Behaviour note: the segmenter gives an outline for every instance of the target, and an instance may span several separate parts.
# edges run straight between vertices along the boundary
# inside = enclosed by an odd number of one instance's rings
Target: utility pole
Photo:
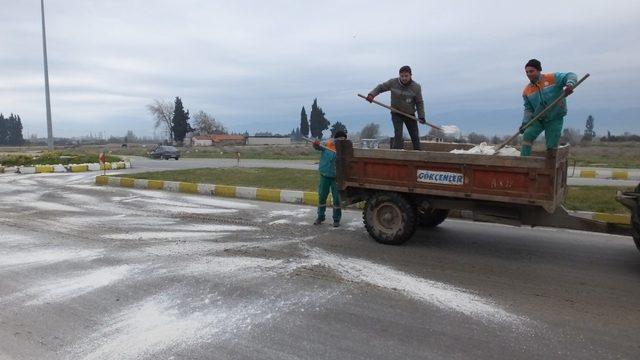
[[[47,141],[49,151],[53,151],[54,147],[52,129],[51,111],[50,100],[49,82],[48,69],[47,52],[46,41],[45,20],[44,9],[44,0],[41,0],[42,27],[43,47],[44,66],[45,88],[46,107],[47,125],[47,132],[48,136]]]

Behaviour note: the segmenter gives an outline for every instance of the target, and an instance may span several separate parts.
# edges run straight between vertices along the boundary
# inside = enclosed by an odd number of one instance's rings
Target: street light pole
[[[45,23],[44,6],[44,0],[41,0],[42,27],[43,47],[44,66],[45,88],[46,107],[47,125],[47,142],[49,151],[53,151],[54,147],[52,131],[51,111],[50,100],[49,84],[48,67],[47,55],[46,38]]]

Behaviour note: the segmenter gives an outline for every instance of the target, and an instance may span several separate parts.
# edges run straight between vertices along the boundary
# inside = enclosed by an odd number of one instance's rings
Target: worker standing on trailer
[[[321,151],[321,155],[319,165],[319,170],[320,176],[318,190],[318,200],[317,217],[313,225],[320,225],[325,219],[326,203],[330,191],[332,195],[333,209],[332,215],[334,227],[338,227],[340,223],[342,213],[340,205],[340,199],[336,184],[336,168],[335,164],[336,156],[334,140],[342,140],[347,138],[345,131],[337,131],[332,138],[328,139],[323,147],[319,140],[315,140],[313,145],[316,150]]]
[[[563,73],[550,73],[542,74],[541,62],[536,59],[530,59],[525,66],[525,71],[530,83],[525,86],[523,93],[524,107],[523,126],[555,100],[562,95],[569,96],[577,82],[577,75],[571,72]],[[563,99],[543,116],[529,127],[521,130],[523,137],[521,148],[521,156],[530,156],[534,140],[545,130],[546,150],[557,149],[563,126],[564,117],[567,113],[566,100]]]
[[[420,84],[412,80],[412,72],[410,67],[406,65],[400,68],[398,78],[393,78],[385,82],[380,84],[370,91],[366,99],[370,102],[379,94],[387,91],[391,91],[391,106],[400,111],[413,115],[417,110],[419,122],[425,124],[425,116],[424,103]],[[411,138],[414,150],[420,150],[420,145],[418,125],[414,120],[391,111],[391,115],[394,128],[394,139],[391,145],[391,149],[403,149],[403,124],[405,125]]]

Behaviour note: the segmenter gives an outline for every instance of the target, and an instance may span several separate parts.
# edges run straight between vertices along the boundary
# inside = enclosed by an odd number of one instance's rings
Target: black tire
[[[177,156],[176,155],[175,160],[179,160],[179,156]]]
[[[416,218],[416,207],[401,194],[392,192],[380,192],[373,195],[367,200],[364,211],[363,216],[365,227],[370,236],[374,238],[379,243],[391,245],[399,245],[407,241],[415,232],[417,223]]]
[[[632,236],[635,244],[638,250],[640,251],[640,203],[638,203],[632,212],[631,217]]]
[[[442,209],[428,208],[426,209],[422,208],[418,208],[417,214],[418,218],[418,226],[422,227],[431,228],[435,227],[441,224],[448,217],[449,213],[449,209]]]
[[[171,158],[168,156],[164,156],[164,158],[163,156],[164,160],[168,160]]]

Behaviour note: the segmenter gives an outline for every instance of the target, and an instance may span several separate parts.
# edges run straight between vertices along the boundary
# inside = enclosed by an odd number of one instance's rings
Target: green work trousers
[[[336,179],[331,177],[320,175],[320,179],[318,189],[318,204],[317,215],[319,220],[325,220],[325,214],[327,205],[326,203],[330,191],[332,195],[333,207],[333,222],[340,222],[342,213],[340,206],[340,200],[336,185]]]
[[[521,147],[521,156],[530,156],[532,151],[532,145],[536,138],[544,131],[545,133],[546,150],[557,149],[563,126],[563,117],[556,117],[558,118],[539,120],[534,122],[530,127],[525,130]]]

